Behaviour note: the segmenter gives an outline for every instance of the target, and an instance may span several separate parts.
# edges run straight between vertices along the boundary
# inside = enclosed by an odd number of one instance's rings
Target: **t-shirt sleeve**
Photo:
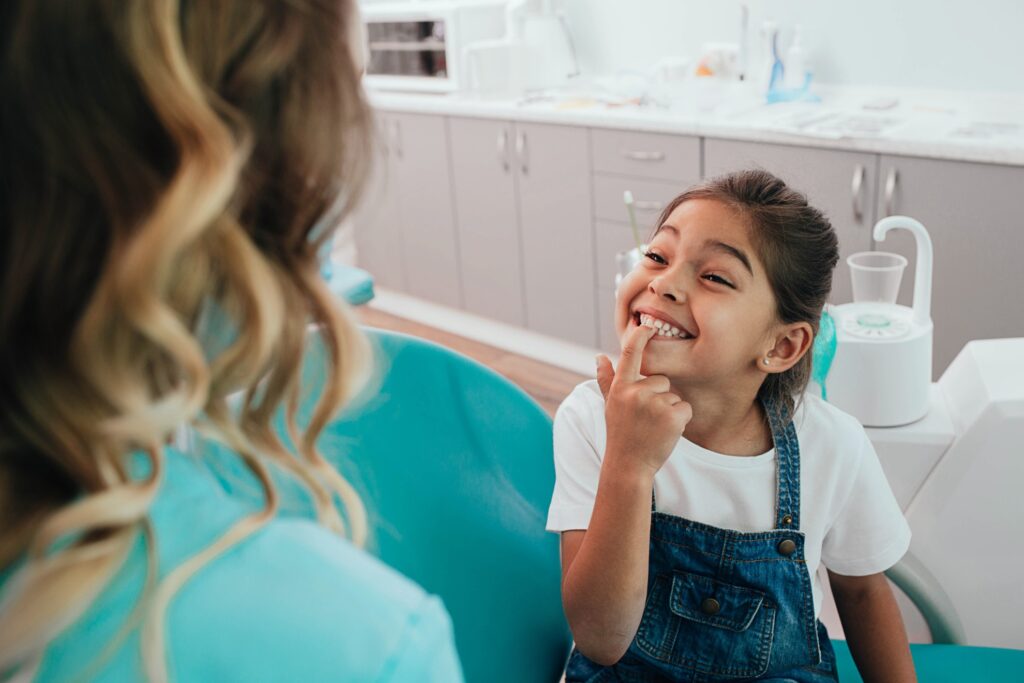
[[[445,609],[437,598],[431,596],[424,601],[418,610],[413,612],[400,639],[395,658],[390,661],[382,680],[395,682],[454,683],[463,681],[463,675],[454,644],[451,622]]]
[[[589,390],[581,385],[562,404],[556,414],[553,427],[553,444],[556,479],[546,527],[548,531],[558,532],[584,529],[588,527],[598,486],[603,452],[603,433],[599,441],[597,432],[603,423],[603,407],[599,396],[588,396]]]
[[[825,534],[822,551],[822,563],[831,571],[848,576],[862,576],[881,572],[895,565],[910,547],[911,531],[885,476],[877,455],[866,433],[860,428],[860,455],[853,464],[852,483],[830,527]]]

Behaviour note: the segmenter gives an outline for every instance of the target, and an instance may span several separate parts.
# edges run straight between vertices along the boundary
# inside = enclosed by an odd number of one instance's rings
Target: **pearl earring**
[[[769,359],[767,358],[766,357],[763,361],[765,365],[769,365],[770,363]]]

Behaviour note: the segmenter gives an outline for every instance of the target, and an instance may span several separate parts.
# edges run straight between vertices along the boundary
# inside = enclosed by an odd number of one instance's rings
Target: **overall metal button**
[[[720,604],[716,599],[709,597],[702,601],[700,608],[703,613],[709,615],[714,615],[718,613],[720,609]]]
[[[783,516],[782,520],[782,524],[787,525],[788,525],[792,523],[792,516],[788,514],[787,514]]]
[[[796,544],[793,540],[789,539],[785,539],[778,544],[777,549],[781,555],[788,556],[794,553],[796,549]]]

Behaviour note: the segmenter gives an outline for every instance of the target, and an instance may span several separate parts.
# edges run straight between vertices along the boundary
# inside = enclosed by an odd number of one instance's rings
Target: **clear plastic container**
[[[898,295],[903,272],[908,263],[907,259],[901,255],[888,252],[869,251],[856,253],[846,258],[851,274],[854,303],[868,302],[895,303]]]

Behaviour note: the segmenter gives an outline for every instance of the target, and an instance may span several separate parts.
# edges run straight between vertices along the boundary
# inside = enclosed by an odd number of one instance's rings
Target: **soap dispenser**
[[[808,70],[807,65],[806,53],[803,43],[802,28],[799,24],[794,27],[794,35],[784,61],[784,75],[783,84],[786,90],[800,90],[804,88],[806,83]]]

